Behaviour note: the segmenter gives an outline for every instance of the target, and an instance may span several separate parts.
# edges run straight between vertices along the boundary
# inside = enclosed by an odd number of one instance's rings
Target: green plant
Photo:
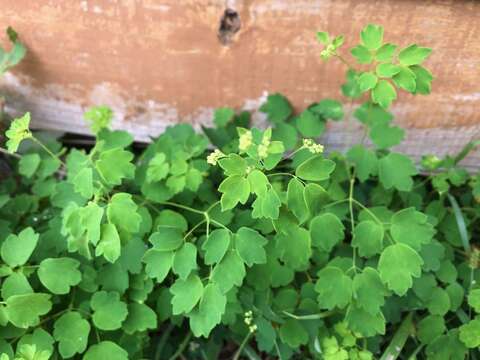
[[[15,66],[24,58],[26,51],[25,46],[18,40],[18,35],[11,27],[7,27],[6,33],[12,45],[11,51],[5,51],[0,45],[0,76],[2,76],[6,71]],[[2,125],[1,122],[4,117],[4,107],[5,99],[0,94],[0,126]]]
[[[11,68],[17,65],[23,58],[25,56],[26,50],[25,46],[18,40],[18,35],[11,27],[7,27],[6,33],[9,39],[12,44],[12,48],[9,52],[0,47],[0,75],[1,75]]]
[[[28,128],[29,114],[15,120],[7,134],[10,153],[20,149],[21,160],[13,159],[21,176],[9,178],[0,184],[1,267],[0,340],[1,360],[64,358],[102,359],[249,358],[388,359],[403,358],[460,359],[477,356],[480,339],[478,250],[472,240],[478,228],[480,181],[457,165],[476,144],[471,142],[459,156],[442,159],[427,155],[422,163],[422,177],[410,157],[389,150],[403,139],[403,130],[391,124],[393,117],[387,109],[395,98],[396,88],[422,94],[430,92],[431,74],[420,65],[431,50],[412,45],[396,54],[396,45],[383,44],[383,28],[369,24],[362,32],[362,44],[352,49],[352,54],[365,69],[355,68],[338,52],[344,39],[319,32],[318,38],[326,46],[322,58],[336,57],[348,65],[347,82],[341,89],[348,98],[369,97],[353,114],[364,126],[374,148],[359,143],[344,153],[323,154],[323,146],[312,140],[324,133],[326,120],[339,121],[344,116],[341,102],[326,98],[295,116],[287,99],[279,94],[270,95],[262,107],[273,127],[263,130],[250,127],[250,113],[224,108],[215,111],[215,128],[205,128],[202,136],[185,124],[170,127],[137,156],[131,149],[133,138],[126,132],[108,130],[112,114],[106,107],[94,108],[86,114],[97,140],[94,148],[65,150],[56,140],[44,134],[34,135]],[[208,151],[209,143],[218,148]]]

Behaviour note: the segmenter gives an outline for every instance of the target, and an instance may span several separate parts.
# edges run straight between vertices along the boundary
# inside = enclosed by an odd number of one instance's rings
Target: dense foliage
[[[279,94],[270,95],[260,110],[265,113],[272,128],[250,128],[250,113],[224,108],[215,111],[214,128],[205,128],[201,135],[186,124],[170,127],[139,154],[132,151],[132,137],[126,132],[109,130],[112,111],[105,107],[92,108],[85,115],[97,140],[93,149],[66,149],[50,135],[29,131],[30,114],[14,120],[6,134],[8,152],[21,154],[9,160],[18,173],[0,182],[0,296],[0,359],[174,359],[258,358],[301,359],[460,359],[479,356],[480,322],[479,251],[472,239],[478,236],[480,181],[457,165],[476,144],[471,142],[457,157],[425,156],[419,169],[408,156],[390,150],[404,138],[404,130],[392,124],[393,115],[387,110],[401,89],[413,94],[429,94],[433,77],[422,64],[432,50],[414,44],[401,49],[383,41],[383,28],[368,24],[361,33],[361,43],[350,50],[358,64],[352,66],[339,52],[344,38],[318,32],[318,40],[323,44],[322,59],[337,58],[347,65],[347,82],[341,87],[344,96],[364,102],[353,112],[365,129],[364,143],[354,145],[344,154],[330,152],[327,157],[316,140],[325,132],[328,120],[339,121],[345,116],[341,102],[324,98],[296,115],[286,98]]]

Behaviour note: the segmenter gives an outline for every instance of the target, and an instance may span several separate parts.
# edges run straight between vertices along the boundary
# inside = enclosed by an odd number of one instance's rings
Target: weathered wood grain
[[[35,126],[84,133],[88,131],[82,120],[82,113],[86,107],[96,104],[112,105],[116,113],[115,127],[131,130],[140,141],[157,134],[170,124],[186,120],[196,125],[210,122],[213,108],[221,106],[256,109],[267,93],[282,92],[290,98],[298,110],[323,97],[341,98],[339,91],[345,69],[340,62],[325,64],[319,59],[319,47],[314,36],[317,29],[346,35],[347,46],[357,42],[360,30],[367,23],[374,22],[385,26],[387,40],[403,45],[413,42],[435,48],[427,64],[435,76],[432,95],[415,97],[404,93],[393,108],[397,121],[409,129],[409,136],[402,150],[414,155],[435,151],[454,152],[480,130],[480,1],[445,0],[439,1],[391,0],[380,1],[368,0],[246,0],[242,1],[200,0],[88,0],[78,1],[56,0],[0,0],[0,26],[13,25],[29,48],[28,57],[17,69],[0,80],[1,91],[7,94],[8,108],[12,112],[32,111]],[[238,12],[241,25],[240,30],[232,36],[227,47],[217,36],[220,20],[227,6]],[[334,127],[325,141],[335,149],[355,141],[355,134],[351,134],[343,127]],[[480,166],[480,157],[474,155],[468,160],[470,166]]]

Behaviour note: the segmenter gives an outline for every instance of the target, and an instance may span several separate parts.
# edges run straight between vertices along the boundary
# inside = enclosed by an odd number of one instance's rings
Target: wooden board
[[[364,25],[372,22],[385,26],[385,39],[403,46],[415,42],[435,49],[427,64],[435,76],[432,95],[415,97],[404,93],[393,108],[397,121],[408,128],[408,141],[399,149],[417,157],[424,153],[438,153],[455,152],[480,129],[480,2],[453,0],[434,1],[370,0],[238,0],[86,0],[80,1],[58,0],[1,0],[0,27],[12,25],[19,33],[29,50],[25,60],[17,69],[0,79],[0,91],[7,94],[7,110],[16,113],[31,110],[35,127],[83,133],[89,133],[82,119],[83,110],[94,104],[107,104],[116,111],[115,127],[129,130],[142,142],[159,133],[168,125],[179,122],[189,122],[195,125],[210,123],[214,107],[226,106],[256,110],[268,93],[281,92],[289,98],[298,110],[317,100],[327,97],[340,99],[339,86],[343,82],[345,67],[336,61],[326,64],[319,59],[320,48],[315,39],[316,30],[326,30],[335,34],[345,34],[348,46],[358,42],[358,34]],[[357,141],[356,127],[334,126],[324,140],[333,150]],[[232,36],[224,30],[219,38],[220,24],[228,7],[239,16],[228,15],[222,30],[240,27]],[[471,155],[466,165],[480,167],[480,155]],[[256,112],[255,117],[261,124],[262,116]]]

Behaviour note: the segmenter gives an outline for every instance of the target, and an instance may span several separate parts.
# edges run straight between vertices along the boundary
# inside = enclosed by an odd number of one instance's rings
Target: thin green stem
[[[233,360],[237,360],[239,359],[244,348],[248,342],[248,341],[252,334],[250,331],[245,337],[241,344],[240,345],[233,358],[231,359]]]
[[[204,350],[205,349],[200,349],[200,353],[203,359],[205,360],[209,360]]]
[[[351,70],[355,70],[355,69],[344,57],[339,54],[335,52],[334,55],[336,57],[343,63]]]
[[[414,190],[420,187],[431,180],[431,175],[428,175],[425,179],[420,182],[413,187],[412,190]]]
[[[423,344],[418,345],[417,347],[408,358],[408,360],[413,360],[417,359],[417,355],[418,355],[425,345]]]
[[[85,316],[87,317],[91,317],[91,314],[88,312],[80,308],[73,308],[70,310],[76,311],[81,313]]]
[[[295,178],[296,178],[298,177],[294,175],[286,172],[278,172],[276,173],[268,174],[267,177],[280,176],[289,176]]]
[[[210,232],[210,219],[208,213],[208,212],[205,213],[206,221],[206,238],[208,239]]]
[[[457,164],[465,158],[468,154],[479,146],[480,146],[480,139],[474,140],[473,139],[479,135],[478,130],[471,138],[472,140],[464,146],[464,147],[457,155],[454,159],[454,163]]]
[[[154,360],[160,360],[161,358],[163,349],[174,327],[174,325],[170,323],[165,330],[162,335],[159,341],[155,351]]]
[[[383,225],[382,221],[369,209],[367,207],[357,200],[353,198],[352,199],[352,203],[358,206],[367,212],[378,224]]]
[[[364,123],[363,128],[363,132],[361,140],[361,143],[363,146],[367,137],[368,131],[368,125],[367,127]],[[371,118],[372,108],[372,102],[368,100],[368,104],[367,119],[367,123],[369,123]]]
[[[46,318],[41,321],[40,322],[37,326],[37,327],[42,325],[47,322],[59,316],[60,316],[66,312],[70,311],[70,308],[66,308]]]
[[[354,123],[352,115],[354,104],[354,98],[350,98],[349,106],[348,111],[344,116],[345,121],[347,122],[348,128],[349,137],[348,142],[349,147],[351,147],[353,143],[353,137],[354,131],[353,129]]]
[[[274,344],[278,357],[279,360],[283,360],[282,357],[280,350],[278,346],[278,344],[275,338],[274,343]]]
[[[101,181],[97,181],[94,183],[97,183],[104,191],[107,195],[108,197],[109,190]],[[97,169],[97,172],[101,178],[106,184],[107,182],[102,173]]]
[[[30,332],[40,327],[44,324],[58,317],[71,310],[73,310],[70,308],[66,308],[52,315],[47,317],[42,320],[35,326],[30,328],[23,334],[22,335],[15,338],[10,341],[9,344],[12,345],[18,341],[21,337]],[[4,302],[0,302],[0,304],[6,305],[6,303]]]
[[[188,211],[199,214],[203,216],[205,212],[197,209],[192,208],[187,206],[172,202],[161,202],[158,204],[175,207]]]
[[[327,311],[315,314],[303,315],[296,315],[283,310],[283,313],[287,316],[297,320],[316,320],[325,318],[333,315],[337,313],[336,311],[330,310],[331,311]]]
[[[281,161],[289,160],[290,159],[298,152],[306,148],[303,145],[301,146],[294,151],[289,154],[284,158]]]
[[[32,135],[31,139],[37,144],[53,158],[59,162],[64,166],[66,166],[66,164],[55,154],[46,146],[38,139],[34,136]]]
[[[159,210],[154,206],[147,200],[146,199],[142,202],[142,206],[143,204],[147,207],[153,211],[158,214],[160,213],[160,210]],[[137,197],[139,196],[135,195],[133,196]]]
[[[295,175],[290,173],[284,172],[276,172],[278,173],[268,174],[267,177],[280,176],[288,176],[293,178],[297,180],[305,186],[305,182],[303,181]]]
[[[191,228],[186,234],[183,239],[184,239],[184,241],[199,227],[208,221],[205,219],[204,219]]]
[[[2,153],[9,156],[14,157],[18,159],[22,158],[21,157],[21,155],[14,153],[9,152],[8,150],[1,147],[0,148],[0,153]]]
[[[169,359],[170,360],[174,360],[181,356],[187,346],[189,342],[191,337],[192,337],[192,333],[189,331],[187,335],[179,346],[177,350]]]
[[[330,207],[346,202],[350,201],[349,200],[348,198],[340,200],[324,205],[323,207],[324,209]]]
[[[262,360],[252,347],[250,345],[246,345],[244,348],[244,353],[247,357],[250,360]]]
[[[35,269],[40,267],[40,265],[25,265],[20,267],[23,269]]]
[[[357,205],[358,206],[367,212],[377,223],[383,227],[384,223],[369,209],[360,202],[354,198],[352,200],[353,204]],[[393,244],[395,243],[388,233],[385,233],[388,240]]]
[[[230,232],[231,234],[232,232],[229,228],[217,221],[212,219],[210,219],[210,222],[215,225],[224,229]]]
[[[462,308],[459,308],[455,313],[457,318],[462,322],[460,323],[465,324],[469,322],[471,318],[471,316],[466,313],[465,312]]]
[[[214,208],[222,202],[219,200],[218,200],[209,207],[207,208],[206,213],[208,213]]]
[[[97,328],[95,326],[94,329],[95,331],[97,342],[98,343],[102,342],[101,341],[101,339]]]
[[[348,197],[349,203],[350,220],[351,226],[351,231],[353,234],[355,225],[353,210],[353,191],[354,187],[355,179],[353,176],[350,180],[349,193],[349,199]]]
[[[231,233],[231,230],[229,229],[224,225],[215,220],[210,218],[208,212],[216,206],[219,202],[218,200],[217,202],[213,204],[205,211],[203,211],[186,206],[177,203],[171,202],[162,202],[158,204],[169,206],[180,208],[184,210],[188,211],[202,215],[205,219],[206,220],[202,221],[207,223],[207,236],[210,228],[210,224],[213,224],[219,227],[223,228],[227,230]],[[153,208],[156,212],[160,211],[154,207],[150,206],[148,207]]]
[[[474,284],[475,284],[475,279],[474,274],[475,270],[472,265],[471,267],[470,265],[470,275],[469,279],[468,292],[470,293]],[[472,308],[470,305],[469,309],[469,313],[468,314],[470,320],[472,317]]]
[[[345,272],[348,273],[353,270],[356,274],[357,270],[360,270],[360,268],[359,268],[355,265],[351,265],[353,266],[351,267]]]
[[[353,196],[355,181],[355,173],[356,171],[354,167],[353,171],[349,174],[350,179],[349,184],[349,195],[348,199],[349,205],[350,221],[351,227],[351,231],[352,235],[354,233],[355,223],[353,209],[353,200],[354,200]],[[357,248],[353,247],[352,260],[352,266],[355,274],[357,272],[356,268],[356,249]],[[347,168],[349,168],[349,166],[347,163]]]
[[[100,168],[96,167],[95,164],[90,156],[89,155],[88,159],[93,169],[95,169],[98,174],[103,182],[106,184],[108,184],[108,182],[105,177]],[[97,182],[103,189],[107,190],[106,192],[108,193],[108,189],[106,187],[101,181],[97,181]]]

